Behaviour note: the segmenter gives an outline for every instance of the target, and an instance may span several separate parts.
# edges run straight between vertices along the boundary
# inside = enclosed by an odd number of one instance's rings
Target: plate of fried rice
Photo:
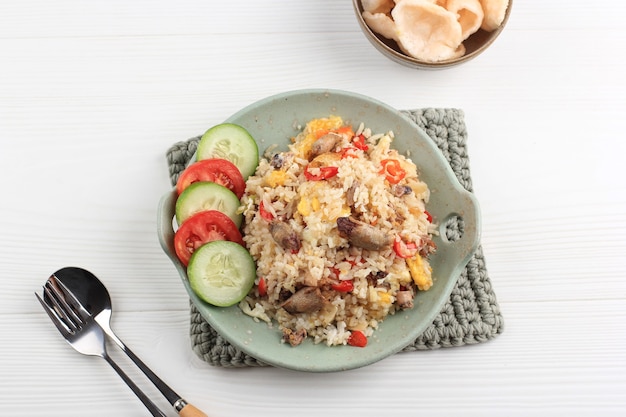
[[[458,278],[479,244],[480,216],[476,198],[462,187],[442,153],[422,129],[399,111],[375,99],[350,92],[335,90],[299,90],[268,97],[242,109],[225,121],[243,126],[256,140],[261,158],[255,173],[248,178],[240,209],[244,219],[241,229],[245,244],[256,264],[256,283],[240,303],[227,308],[213,306],[201,300],[191,289],[185,268],[177,258],[173,248],[175,191],[165,195],[160,201],[158,233],[163,249],[172,260],[195,307],[221,336],[238,349],[267,364],[300,371],[327,372],[347,370],[369,365],[402,350],[426,330],[447,301]],[[453,221],[463,232],[450,239],[445,228]]]

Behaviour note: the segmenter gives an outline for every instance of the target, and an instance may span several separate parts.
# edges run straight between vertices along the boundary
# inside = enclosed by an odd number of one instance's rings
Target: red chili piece
[[[367,338],[364,334],[364,333],[358,330],[353,330],[347,341],[348,344],[352,346],[359,347],[365,347],[367,344]]]
[[[333,284],[331,286],[333,290],[340,292],[350,292],[353,290],[354,286],[352,281],[350,280],[345,280],[341,281],[337,282],[339,283]]]
[[[353,138],[353,142],[356,147],[361,150],[366,151],[370,148],[368,146],[365,141],[365,137],[361,134],[361,135],[356,136]]]
[[[338,171],[338,167],[330,166],[316,168],[314,169],[319,170],[319,174],[312,174],[309,170],[309,166],[307,166],[304,171],[305,178],[310,181],[316,181],[325,180],[333,177],[337,175]]]
[[[259,281],[258,288],[258,290],[259,296],[263,297],[267,295],[267,287],[266,282],[262,276]]]
[[[273,214],[265,209],[263,201],[261,201],[259,205],[259,213],[261,217],[265,220],[269,222],[273,220],[274,218]]]
[[[400,237],[396,237],[394,241],[393,248],[397,256],[404,259],[413,257],[417,252],[417,245],[415,242],[411,242],[405,243]]]
[[[406,176],[406,172],[401,166],[399,161],[394,159],[386,159],[381,161],[382,168],[380,173],[385,175],[385,178],[392,184],[396,184],[402,180]]]

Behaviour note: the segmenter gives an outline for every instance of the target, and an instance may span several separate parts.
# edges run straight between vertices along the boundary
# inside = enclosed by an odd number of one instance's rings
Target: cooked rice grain
[[[416,166],[407,158],[391,148],[393,132],[373,134],[362,122],[354,133],[337,115],[324,118],[311,120],[300,134],[293,138],[288,151],[279,153],[267,153],[260,163],[255,174],[248,179],[242,207],[245,218],[244,240],[257,265],[257,283],[241,304],[242,311],[258,320],[275,321],[281,330],[302,331],[316,343],[325,343],[330,346],[346,344],[352,331],[359,330],[369,337],[384,318],[400,309],[396,297],[399,291],[419,292],[416,282],[433,282],[426,249],[436,228],[427,219],[426,206],[429,196],[428,186],[419,179]],[[350,243],[338,230],[337,218],[349,216],[368,224],[387,235],[400,239],[417,253],[411,257],[421,260],[420,277],[412,276],[405,258],[398,256],[398,249],[395,245],[376,250],[367,250]],[[289,313],[282,306],[286,299],[305,286],[321,288],[324,299],[323,307],[316,311],[305,313]],[[299,239],[299,250],[285,249],[276,242],[269,227],[271,221],[284,222]],[[337,132],[342,138],[330,153],[311,162],[311,147],[314,141],[328,132]],[[394,159],[406,174],[398,184],[391,184],[380,171],[384,159]],[[311,174],[318,175],[323,171],[314,165],[337,167],[337,174],[324,180],[306,180],[305,171],[309,167]],[[344,281],[353,282],[350,292],[341,292],[332,287]],[[354,138],[362,134],[368,149],[364,150],[355,145]],[[267,294],[259,295],[258,283],[262,276],[266,284]]]

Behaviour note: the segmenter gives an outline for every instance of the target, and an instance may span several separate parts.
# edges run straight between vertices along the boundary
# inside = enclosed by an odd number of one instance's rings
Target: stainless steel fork
[[[93,320],[84,308],[76,307],[76,303],[67,301],[74,296],[65,290],[64,285],[51,276],[44,286],[44,294],[43,299],[37,292],[35,294],[56,327],[70,345],[76,350],[82,354],[101,357],[107,361],[147,408],[153,416],[158,417],[167,417],[141,390],[122,370],[107,353],[105,339],[103,331]]]

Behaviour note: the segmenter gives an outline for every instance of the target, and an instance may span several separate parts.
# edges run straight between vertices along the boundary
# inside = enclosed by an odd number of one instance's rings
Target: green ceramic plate
[[[315,345],[308,339],[301,345],[295,348],[281,342],[281,333],[276,326],[269,328],[265,322],[258,323],[241,312],[238,307],[220,308],[205,304],[191,291],[185,269],[177,259],[174,251],[172,222],[176,195],[174,190],[160,200],[158,220],[158,232],[161,245],[176,267],[192,301],[206,320],[231,344],[259,360],[272,365],[301,371],[326,372],[354,369],[376,362],[400,350],[412,342],[430,325],[447,300],[460,274],[477,247],[479,241],[480,225],[479,209],[475,197],[461,186],[441,153],[428,136],[409,119],[397,110],[377,100],[354,93],[334,90],[304,90],[283,93],[259,101],[234,114],[227,121],[245,126],[257,141],[261,155],[268,146],[275,144],[285,150],[289,139],[298,133],[297,128],[314,118],[338,115],[356,127],[362,122],[374,132],[386,132],[391,130],[395,133],[394,147],[403,153],[409,151],[411,159],[416,163],[421,177],[431,188],[431,196],[428,209],[440,225],[448,218],[456,215],[464,220],[464,233],[460,239],[452,242],[440,237],[435,239],[439,250],[430,258],[435,283],[429,291],[418,293],[413,310],[399,312],[385,320],[369,339],[366,348],[346,346],[329,347],[324,344]]]

